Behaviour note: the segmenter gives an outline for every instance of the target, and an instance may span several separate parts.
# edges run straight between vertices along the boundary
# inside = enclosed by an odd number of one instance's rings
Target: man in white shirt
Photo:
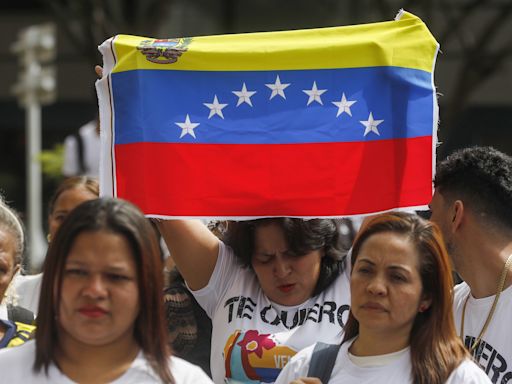
[[[67,136],[64,142],[64,159],[62,171],[64,176],[68,177],[73,176],[84,175],[92,177],[98,177],[99,173],[100,141],[99,121],[95,119],[80,127],[77,134]]]
[[[454,313],[456,326],[466,346],[493,383],[512,383],[512,158],[490,147],[474,147],[458,151],[439,163],[434,181],[435,192],[430,205],[432,213],[431,220],[438,224],[441,230],[455,269],[464,282],[454,288]]]

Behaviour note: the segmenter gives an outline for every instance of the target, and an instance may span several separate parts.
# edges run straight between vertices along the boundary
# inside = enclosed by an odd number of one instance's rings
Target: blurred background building
[[[492,145],[512,155],[512,25],[512,0],[424,0],[420,1],[372,0],[296,0],[292,1],[258,0],[7,0],[0,3],[0,191],[22,214],[26,212],[25,152],[27,147],[25,128],[25,113],[10,90],[17,81],[20,68],[17,58],[10,50],[22,29],[32,25],[51,22],[55,24],[57,33],[57,50],[54,64],[56,71],[56,101],[43,107],[42,117],[43,179],[43,202],[47,201],[61,175],[62,145],[66,136],[77,132],[78,128],[95,118],[97,110],[94,82],[96,78],[93,67],[102,62],[96,47],[107,38],[121,33],[160,38],[323,27],[392,20],[399,9],[404,8],[424,20],[441,45],[435,76],[439,94],[440,118],[438,158],[444,157],[455,149],[471,145]]]

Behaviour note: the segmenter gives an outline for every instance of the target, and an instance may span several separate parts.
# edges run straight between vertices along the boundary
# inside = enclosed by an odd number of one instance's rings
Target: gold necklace
[[[512,253],[508,258],[502,271],[498,285],[497,291],[491,308],[485,322],[479,335],[469,350],[471,354],[476,347],[480,342],[483,336],[487,329],[490,322],[491,321],[501,293],[504,287],[506,279],[507,273],[512,264]],[[464,343],[464,325],[466,306],[470,296],[472,292],[469,292],[465,300],[462,313],[461,319],[461,323],[460,338]]]

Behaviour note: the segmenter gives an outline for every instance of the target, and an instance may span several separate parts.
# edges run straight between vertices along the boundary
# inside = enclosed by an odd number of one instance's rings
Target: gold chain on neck
[[[498,285],[497,292],[494,299],[493,303],[488,315],[480,333],[475,341],[469,350],[471,353],[480,342],[487,329],[489,324],[491,321],[495,311],[500,295],[503,290],[509,268],[512,266],[512,253],[508,258],[502,271]],[[460,338],[464,343],[464,328],[465,314],[467,303],[472,292],[469,292],[465,300],[462,313],[461,319],[461,323]]]

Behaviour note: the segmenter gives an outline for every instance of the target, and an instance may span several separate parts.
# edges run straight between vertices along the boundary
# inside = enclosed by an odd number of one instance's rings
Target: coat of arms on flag
[[[102,131],[101,193],[134,201],[150,218],[211,217],[236,219],[277,216],[310,217],[337,217],[370,213],[399,208],[424,208],[431,199],[438,113],[433,74],[438,45],[422,20],[402,10],[394,21],[342,27],[159,40],[125,35],[112,37],[99,46],[104,58],[104,77],[97,83]]]

